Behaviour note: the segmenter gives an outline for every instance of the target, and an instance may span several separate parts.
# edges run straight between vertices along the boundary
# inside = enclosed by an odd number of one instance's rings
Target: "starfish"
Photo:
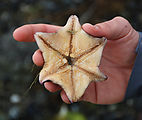
[[[95,81],[103,81],[107,79],[107,77],[100,71],[98,66],[99,66],[104,46],[105,46],[107,40],[104,37],[100,38],[94,37],[88,34],[82,29],[77,16],[73,15],[71,16],[70,16],[65,26],[61,28],[55,33],[48,33],[36,32],[34,36],[38,46],[40,49],[42,53],[44,60],[44,64],[42,69],[39,75],[39,80],[41,84],[48,80],[50,80],[54,83],[59,85],[63,88],[66,93],[66,94],[71,102],[75,102],[79,100],[80,98],[84,93],[90,82]]]

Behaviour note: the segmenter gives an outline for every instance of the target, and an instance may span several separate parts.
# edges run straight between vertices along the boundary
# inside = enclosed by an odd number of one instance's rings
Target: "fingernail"
[[[94,27],[97,31],[99,28],[99,26],[98,25],[94,25]]]
[[[72,105],[73,101],[71,100],[69,100]]]
[[[43,81],[42,84],[45,84],[47,82],[51,82],[51,80],[45,80],[47,81]]]

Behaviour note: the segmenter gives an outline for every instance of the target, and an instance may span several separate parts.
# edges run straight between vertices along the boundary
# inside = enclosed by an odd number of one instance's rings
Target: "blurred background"
[[[108,105],[97,105],[85,102],[75,103],[68,105],[62,102],[58,92],[56,93],[50,93],[43,88],[37,81],[27,93],[25,92],[27,91],[39,72],[40,68],[33,65],[32,59],[32,55],[37,48],[37,45],[34,43],[30,43],[18,42],[13,39],[12,34],[15,29],[25,24],[36,23],[42,23],[60,25],[64,25],[67,19],[71,14],[75,14],[79,17],[82,24],[88,22],[94,24],[108,20],[109,20],[116,16],[122,16],[126,18],[132,25],[136,30],[141,31],[142,29],[142,1],[140,0],[87,0],[0,0],[0,120],[142,120],[142,98],[137,98],[128,100],[118,104]]]

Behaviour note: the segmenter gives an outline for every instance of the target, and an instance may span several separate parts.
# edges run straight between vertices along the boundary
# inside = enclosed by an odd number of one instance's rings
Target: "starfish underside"
[[[39,78],[40,83],[44,83],[45,81],[50,80],[54,83],[59,85],[63,88],[66,93],[66,94],[71,102],[75,102],[83,95],[85,90],[88,86],[91,81],[102,81],[106,80],[107,77],[101,72],[100,71],[98,67],[100,63],[102,52],[107,40],[104,37],[100,38],[93,37],[89,35],[82,29],[77,17],[78,16],[72,15],[68,20],[66,25],[58,30],[56,33],[47,33],[37,32],[34,36],[37,43],[39,47],[42,52],[44,60],[44,64],[43,68],[40,73]]]

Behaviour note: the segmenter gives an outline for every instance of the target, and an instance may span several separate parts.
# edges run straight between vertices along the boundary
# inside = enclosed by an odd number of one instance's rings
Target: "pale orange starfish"
[[[101,72],[100,71],[98,67],[99,66],[103,50],[107,40],[103,37],[101,38],[97,38],[89,35],[82,29],[77,17],[78,16],[72,15],[68,20],[66,25],[58,30],[56,33],[46,33],[38,32],[34,35],[37,43],[39,47],[42,52],[44,60],[44,64],[43,68],[40,73],[39,77],[39,81],[42,83],[48,80],[50,80],[54,83],[59,85],[63,88],[71,102],[75,102],[83,95],[85,90],[88,86],[91,81],[103,81],[107,79],[107,77]]]

